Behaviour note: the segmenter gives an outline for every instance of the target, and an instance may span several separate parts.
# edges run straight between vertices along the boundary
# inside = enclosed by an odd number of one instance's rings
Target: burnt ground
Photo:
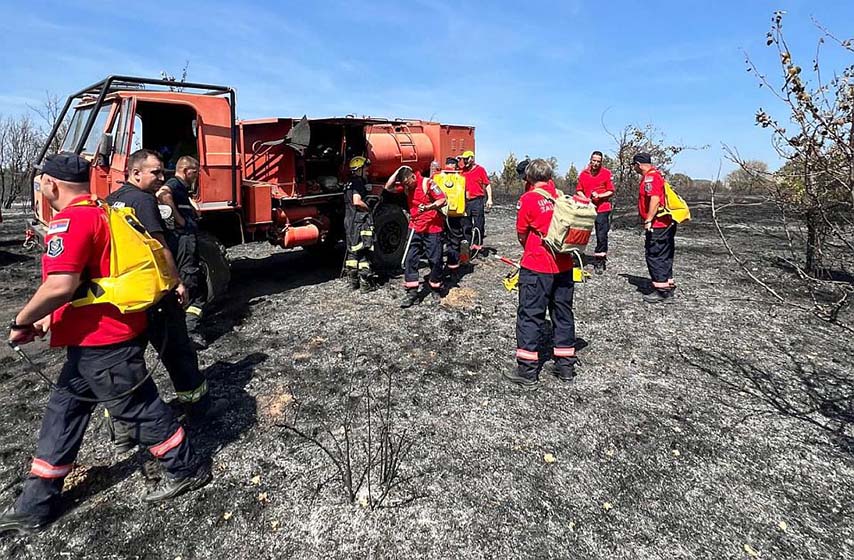
[[[215,394],[230,399],[228,414],[208,431],[192,432],[197,449],[213,458],[216,479],[207,488],[160,507],[146,507],[138,500],[145,487],[137,454],[115,455],[103,427],[93,420],[67,491],[68,510],[52,527],[32,537],[0,537],[0,554],[10,558],[619,558],[765,558],[818,559],[854,557],[854,405],[854,339],[800,311],[765,303],[766,298],[726,256],[710,223],[707,207],[696,207],[694,222],[679,231],[677,252],[678,305],[650,308],[639,300],[646,276],[640,235],[629,208],[615,220],[609,271],[576,290],[577,333],[585,342],[577,382],[566,386],[545,373],[536,392],[522,392],[502,381],[500,371],[513,367],[515,300],[500,284],[507,267],[495,260],[484,261],[439,305],[429,300],[407,311],[397,308],[403,292],[397,277],[366,297],[354,297],[337,278],[339,269],[298,250],[287,254],[260,243],[232,249],[234,273],[231,291],[209,322],[210,348],[199,355]],[[393,432],[412,440],[396,480],[404,480],[377,509],[349,503],[330,460],[320,449],[281,426],[290,423],[334,449],[348,423],[355,464],[363,464],[367,406],[380,406],[387,374],[393,379],[389,408]],[[32,452],[48,390],[33,376],[11,379],[25,370],[2,349],[0,501],[10,502]],[[791,298],[801,298],[787,272],[769,264],[779,244],[767,207],[747,206],[730,209],[727,233]],[[0,316],[10,316],[33,290],[38,272],[37,256],[18,247],[24,217],[6,214],[0,239]],[[488,244],[513,257],[519,253],[512,229],[512,206],[490,214]],[[54,376],[62,356],[41,346],[31,350]],[[155,373],[165,396],[171,389],[160,370]]]

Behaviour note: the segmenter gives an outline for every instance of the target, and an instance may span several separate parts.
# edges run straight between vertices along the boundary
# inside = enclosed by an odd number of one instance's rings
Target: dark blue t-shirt
[[[185,231],[197,231],[197,226],[195,212],[190,200],[190,195],[188,186],[178,177],[172,177],[164,183],[171,189],[173,200],[186,224],[183,228],[179,228]]]

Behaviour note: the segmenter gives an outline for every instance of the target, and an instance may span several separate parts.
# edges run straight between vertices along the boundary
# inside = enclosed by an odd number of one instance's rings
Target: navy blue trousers
[[[106,399],[130,390],[147,375],[144,357],[145,343],[142,339],[104,347],[68,347],[67,358],[57,383],[60,390],[52,389],[43,419],[31,472],[16,503],[17,511],[43,518],[50,518],[55,514],[65,477],[71,472],[96,403],[80,401],[62,388],[88,398]],[[193,454],[190,444],[172,411],[160,398],[154,381],[150,378],[131,394],[103,403],[112,417],[133,426],[136,439],[150,450],[172,477],[183,478],[194,473]]]
[[[550,314],[553,327],[553,357],[556,364],[565,363],[574,365],[576,337],[573,309],[574,284],[571,271],[555,274],[541,273],[522,268],[519,277],[519,297],[516,326],[517,349],[516,354],[519,373],[534,380],[538,377],[542,362],[539,351],[545,332],[547,310]]]

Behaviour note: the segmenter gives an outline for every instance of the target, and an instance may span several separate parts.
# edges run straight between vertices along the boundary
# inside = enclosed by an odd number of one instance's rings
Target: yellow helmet
[[[354,156],[350,161],[348,166],[351,171],[357,171],[362,168],[370,165],[370,160],[362,156]]]
[[[470,158],[474,158],[474,152],[470,150],[467,150],[462,153],[461,157],[466,159]]]

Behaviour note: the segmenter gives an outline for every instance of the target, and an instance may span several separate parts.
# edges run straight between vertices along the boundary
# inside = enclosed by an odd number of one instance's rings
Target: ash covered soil
[[[196,448],[213,459],[215,479],[208,487],[161,506],[147,508],[139,499],[146,487],[138,453],[115,454],[97,409],[66,492],[67,512],[48,529],[31,537],[0,537],[0,555],[10,558],[499,558],[764,558],[821,559],[854,557],[854,405],[854,342],[845,332],[798,311],[768,304],[726,254],[709,219],[708,206],[697,205],[694,222],[680,229],[677,239],[677,305],[655,307],[640,302],[646,276],[640,232],[629,208],[615,218],[608,272],[577,288],[575,306],[582,364],[575,384],[562,384],[544,370],[538,390],[523,393],[500,378],[501,371],[514,367],[516,297],[500,284],[508,267],[493,259],[482,260],[439,305],[429,299],[407,311],[397,308],[404,293],[398,276],[367,296],[354,296],[338,277],[341,266],[300,251],[284,253],[263,243],[230,249],[234,269],[231,289],[207,322],[210,347],[199,355],[214,395],[227,398],[231,406],[220,422],[191,434]],[[386,415],[383,396],[389,374],[392,380],[388,413],[392,431],[413,445],[402,459],[395,485],[379,508],[365,507],[365,491],[350,504],[331,460],[316,446],[282,426],[290,424],[334,450],[348,424],[354,467],[364,464],[368,407]],[[3,505],[12,501],[33,452],[48,389],[33,375],[15,378],[26,370],[4,347],[0,352],[0,488]],[[770,272],[770,281],[794,299],[801,298],[787,272],[769,264],[780,243],[769,208],[760,205],[729,208],[725,228],[735,246]],[[6,213],[0,235],[0,315],[10,317],[35,289],[39,256],[20,247],[24,215]],[[487,245],[517,259],[512,205],[489,214]],[[54,377],[63,356],[41,344],[29,349]],[[165,398],[171,398],[171,386],[160,369],[154,374]],[[372,500],[381,492],[374,476]]]

